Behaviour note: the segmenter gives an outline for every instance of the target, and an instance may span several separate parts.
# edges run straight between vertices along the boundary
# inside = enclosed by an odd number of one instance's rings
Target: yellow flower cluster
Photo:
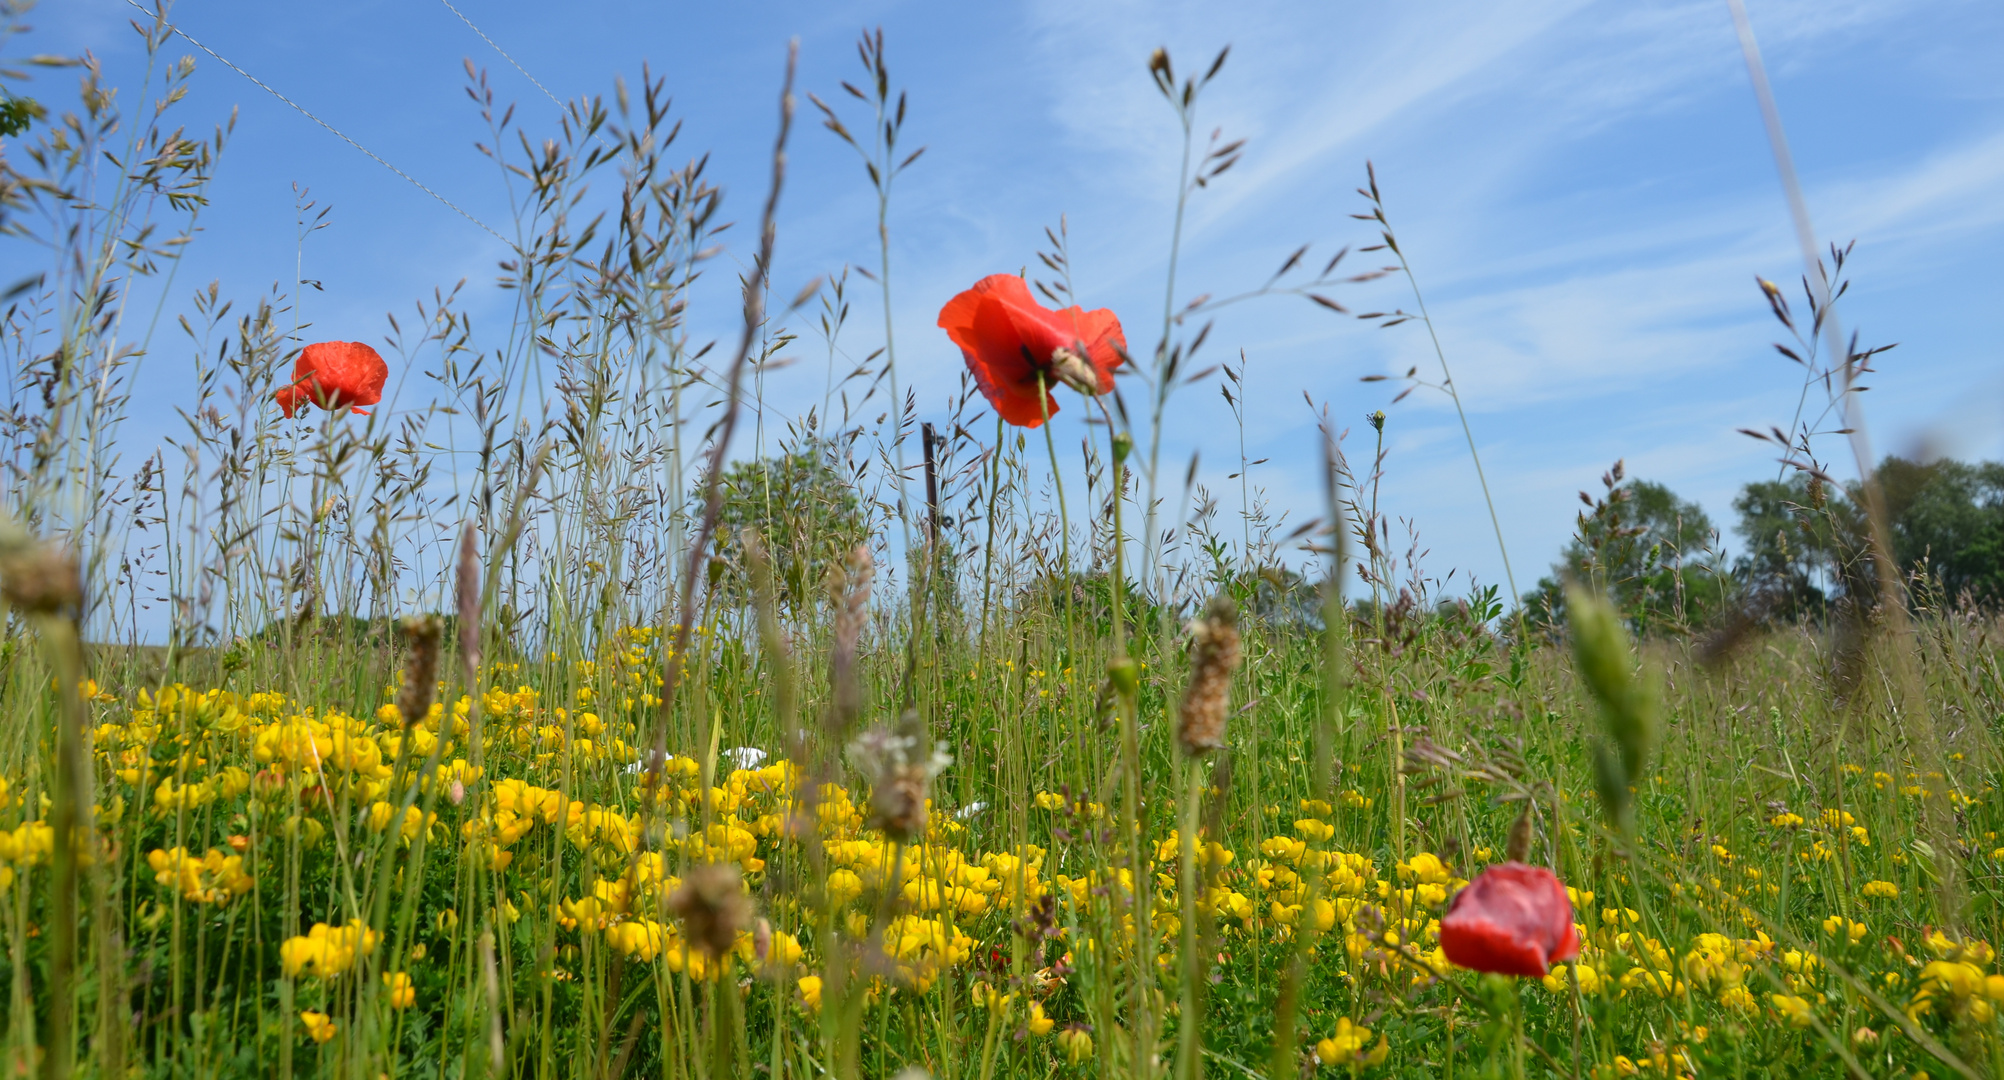
[[[1389,1041],[1382,1036],[1367,1050],[1372,1034],[1369,1029],[1354,1023],[1347,1016],[1338,1020],[1333,1034],[1318,1041],[1315,1047],[1316,1057],[1321,1064],[1331,1066],[1373,1066],[1383,1062],[1389,1053]]]
[[[281,945],[280,954],[285,973],[289,976],[305,974],[325,979],[337,977],[352,968],[358,956],[373,953],[381,935],[359,920],[351,920],[345,926],[331,927],[323,923],[315,923],[307,935],[291,937]]]
[[[16,867],[26,868],[47,861],[53,853],[54,830],[44,822],[30,820],[11,830],[0,830],[0,891],[10,889],[16,878]]]
[[[414,805],[402,811],[400,823],[397,807],[386,801],[377,801],[370,805],[368,812],[368,826],[371,832],[381,833],[391,828],[393,823],[404,842],[411,841],[437,820],[437,813],[427,814]]]
[[[223,904],[250,891],[255,882],[243,869],[243,856],[226,855],[213,847],[200,857],[191,855],[184,848],[176,847],[171,849],[156,849],[148,854],[147,861],[159,885],[177,890],[184,899],[194,903]]]
[[[327,1043],[338,1033],[338,1025],[325,1013],[309,1010],[301,1012],[300,1018],[310,1037],[317,1043]]]
[[[1915,993],[1905,1010],[1914,1021],[1931,1014],[1989,1023],[2004,1003],[2004,974],[1986,972],[1997,957],[1989,943],[1978,940],[1958,941],[1935,929],[1925,940],[1925,945],[1934,958],[1922,967],[1917,980]]]

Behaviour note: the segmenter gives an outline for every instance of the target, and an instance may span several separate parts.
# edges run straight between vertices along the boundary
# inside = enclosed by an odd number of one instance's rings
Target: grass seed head
[[[1578,674],[1598,703],[1605,723],[1605,740],[1596,744],[1595,763],[1600,796],[1612,820],[1625,821],[1629,805],[1629,788],[1643,777],[1656,740],[1656,693],[1653,679],[1636,673],[1628,634],[1613,606],[1602,596],[1576,585],[1568,588],[1567,611]]]
[[[908,842],[925,834],[930,781],[953,760],[940,746],[923,752],[923,728],[915,711],[908,710],[901,720],[902,734],[878,725],[866,731],[849,746],[850,760],[871,785],[871,825],[895,841]]]
[[[738,934],[750,924],[753,913],[751,899],[744,893],[738,868],[729,863],[712,863],[693,867],[668,900],[669,909],[683,920],[685,937],[693,946],[713,959],[721,957],[736,944]]]
[[[424,720],[431,706],[436,682],[440,641],[442,634],[442,620],[434,614],[405,619],[402,628],[411,650],[407,660],[403,682],[398,695],[398,708],[406,729],[416,726]]]
[[[77,610],[82,603],[82,584],[77,562],[68,551],[51,544],[33,544],[0,557],[0,589],[9,604],[21,611],[38,615],[54,615]]]
[[[1506,860],[1513,862],[1527,862],[1534,831],[1531,812],[1532,804],[1527,798],[1522,804],[1519,815],[1513,822],[1508,832],[1506,846]]]
[[[1237,604],[1222,591],[1209,601],[1203,615],[1189,625],[1192,642],[1190,679],[1181,702],[1177,741],[1187,756],[1200,756],[1223,746],[1229,706],[1232,677],[1242,658]]]
[[[469,521],[462,531],[456,568],[455,595],[458,637],[462,668],[470,676],[479,666],[481,655],[482,584],[475,528]]]

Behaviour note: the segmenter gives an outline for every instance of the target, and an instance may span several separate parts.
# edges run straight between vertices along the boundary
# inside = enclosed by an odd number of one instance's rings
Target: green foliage
[[[15,96],[9,93],[0,92],[0,137],[12,137],[26,132],[33,122],[43,117],[46,109],[33,99]]]
[[[833,445],[813,441],[778,456],[734,463],[723,476],[724,497],[716,543],[729,564],[721,583],[736,600],[748,596],[750,579],[742,560],[739,532],[748,527],[759,534],[772,559],[780,601],[796,611],[814,602],[831,573],[855,546],[868,540],[861,501],[844,476]]]

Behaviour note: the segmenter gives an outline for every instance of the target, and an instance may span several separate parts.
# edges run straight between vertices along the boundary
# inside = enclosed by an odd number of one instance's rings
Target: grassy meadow
[[[2004,1073],[2000,642],[1995,615],[1871,557],[1885,542],[1855,527],[1843,601],[1791,619],[1730,595],[1703,619],[1637,617],[1599,561],[1540,613],[1487,589],[1459,595],[1397,544],[1377,502],[1400,470],[1336,419],[1294,463],[1329,500],[1312,523],[1266,511],[1246,462],[1246,512],[1231,521],[1162,454],[1164,403],[1205,361],[1211,301],[1179,295],[1173,255],[1158,325],[1132,312],[1117,394],[1051,375],[1048,400],[1100,420],[1078,448],[997,419],[973,378],[942,408],[905,393],[893,344],[847,366],[838,343],[898,279],[841,272],[793,299],[767,280],[786,177],[778,154],[730,336],[706,347],[688,308],[721,230],[721,194],[680,146],[660,82],[573,104],[557,136],[525,135],[469,65],[476,116],[516,205],[512,326],[476,329],[448,290],[393,316],[378,347],[407,380],[394,403],[282,417],[272,401],[302,345],[287,289],[245,301],[172,279],[229,136],[177,127],[173,102],[195,68],[165,61],[171,28],[140,21],[159,66],[121,98],[85,63],[76,102],[45,101],[8,146],[0,202],[10,245],[42,244],[47,268],[5,300],[5,636],[0,659],[0,1069],[6,1076],[559,1077],[1261,1077],[1986,1076]],[[1442,913],[1467,880],[1507,858],[1550,868],[1568,888],[1581,949],[1540,979],[1458,969],[1440,946]],[[858,89],[780,106],[780,136],[845,139],[888,208],[905,110],[879,34],[863,38]],[[1297,256],[1235,302],[1338,304],[1353,280],[1408,274],[1373,177],[1357,203],[1380,248],[1346,262]],[[1224,178],[1242,149],[1203,141],[1199,104],[1226,57],[1193,76],[1159,53],[1147,67],[1188,142],[1182,198]],[[119,442],[145,365],[190,373],[176,428],[156,451]],[[1037,286],[1053,304],[1072,304],[1063,226],[1050,230]],[[780,379],[826,385],[818,408],[782,417],[764,399]],[[1246,369],[1218,372],[1237,417]],[[321,212],[300,194],[301,244]]]

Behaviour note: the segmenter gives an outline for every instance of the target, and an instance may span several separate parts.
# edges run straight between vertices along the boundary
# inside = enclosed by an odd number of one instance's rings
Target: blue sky
[[[1797,279],[1802,268],[1724,0],[1482,0],[1396,4],[1147,2],[645,4],[596,0],[536,4],[465,0],[459,8],[559,97],[605,93],[647,61],[675,99],[686,155],[708,152],[744,245],[762,192],[786,39],[801,39],[800,87],[836,101],[861,27],[884,27],[894,81],[911,92],[907,141],[929,151],[899,182],[892,211],[893,291],[903,373],[929,417],[943,412],[961,361],[933,323],[939,304],[983,275],[1031,265],[1045,226],[1068,217],[1080,299],[1119,312],[1138,351],[1154,342],[1180,144],[1172,115],[1147,80],[1145,61],[1158,44],[1191,69],[1229,43],[1232,58],[1201,104],[1198,127],[1248,140],[1243,162],[1192,202],[1179,295],[1227,294],[1259,282],[1300,242],[1322,252],[1371,242],[1355,192],[1370,158],[1436,321],[1486,464],[1520,585],[1527,590],[1569,535],[1577,497],[1615,459],[1703,504],[1723,529],[1739,484],[1775,474],[1774,452],[1734,431],[1788,421],[1801,377],[1768,347],[1777,334],[1753,278]],[[1995,313],[2004,308],[1995,253],[2004,237],[2004,6],[1972,0],[1748,0],[1821,236],[1858,244],[1843,319],[1870,343],[1897,341],[1865,403],[1878,451],[2004,458],[2004,376]],[[303,252],[313,338],[380,339],[385,315],[464,277],[477,325],[498,336],[509,305],[493,284],[500,243],[221,66],[198,54],[199,70],[180,116],[198,131],[241,107],[200,235],[174,283],[182,294],[213,279],[246,301],[294,275],[293,182],[334,210]],[[339,5],[182,0],[171,17],[189,33],[490,224],[508,218],[505,188],[472,144],[486,134],[463,91],[462,57],[484,67],[531,133],[553,133],[557,109],[438,0],[360,0]],[[1317,514],[1316,437],[1303,389],[1351,424],[1353,457],[1365,453],[1365,412],[1389,409],[1386,508],[1417,523],[1430,571],[1501,580],[1501,565],[1452,406],[1427,390],[1390,405],[1397,386],[1358,378],[1435,364],[1419,323],[1382,331],[1294,300],[1230,308],[1205,346],[1208,361],[1249,358],[1248,456],[1271,459],[1252,474],[1278,508]],[[874,202],[855,157],[803,112],[780,222],[778,293],[851,263],[875,266]],[[114,83],[136,84],[141,60],[125,0],[64,0],[33,12],[9,52],[96,53]],[[1169,473],[1201,448],[1204,478],[1234,510],[1237,433],[1213,385],[1185,390],[1170,407]],[[146,363],[148,384],[169,401],[189,361],[178,338],[162,333]],[[823,372],[816,361],[776,376],[767,393],[784,410],[819,402]],[[1390,279],[1335,292],[1355,312],[1411,304],[1402,281]],[[849,353],[874,348],[873,285],[857,280]],[[696,315],[699,337],[729,333],[731,305],[724,295]],[[142,416],[124,430],[133,461],[166,430]],[[36,253],[0,247],[0,275],[12,281]],[[72,76],[57,73],[30,90],[59,106]],[[1077,445],[1076,407],[1057,420],[1060,445]]]

